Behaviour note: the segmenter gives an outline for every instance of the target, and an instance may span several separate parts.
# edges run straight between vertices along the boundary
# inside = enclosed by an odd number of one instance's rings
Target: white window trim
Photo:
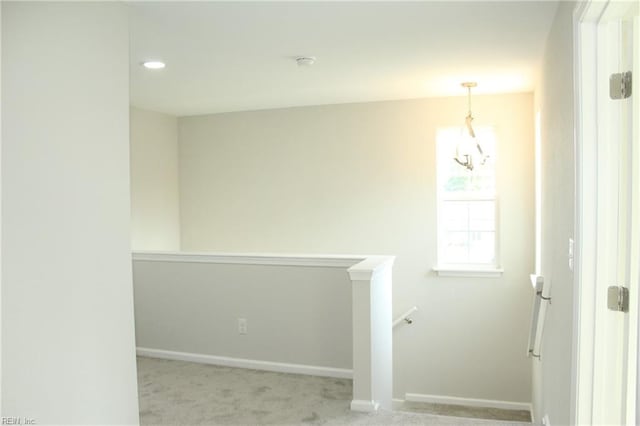
[[[497,278],[501,277],[504,271],[502,268],[496,267],[485,267],[482,265],[438,265],[431,268],[439,277],[463,277],[486,278]]]

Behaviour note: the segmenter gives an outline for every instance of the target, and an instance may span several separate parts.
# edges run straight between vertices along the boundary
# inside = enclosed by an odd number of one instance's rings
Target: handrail
[[[407,317],[411,316],[410,315],[418,310],[418,306],[414,306],[411,308],[402,315],[395,320],[394,320],[393,324],[393,328],[394,328],[398,325],[404,321],[408,324],[412,324],[413,320]]]
[[[541,355],[540,351],[547,307],[551,304],[550,289],[551,281],[545,281],[543,277],[532,273],[530,276],[532,286],[534,290],[533,298],[533,306],[531,316],[530,330],[527,351],[527,355],[539,359]]]

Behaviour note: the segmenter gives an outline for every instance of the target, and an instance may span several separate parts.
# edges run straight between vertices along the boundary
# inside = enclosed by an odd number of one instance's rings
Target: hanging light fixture
[[[463,82],[461,85],[467,89],[468,93],[468,114],[465,118],[465,124],[467,132],[462,132],[461,139],[456,148],[456,151],[454,159],[456,162],[470,171],[474,169],[474,162],[483,165],[487,161],[488,156],[484,154],[479,142],[477,141],[475,132],[472,126],[473,118],[471,108],[471,89],[478,86],[476,82]]]

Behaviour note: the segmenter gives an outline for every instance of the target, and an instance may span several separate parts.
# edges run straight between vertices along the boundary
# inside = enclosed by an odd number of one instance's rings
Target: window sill
[[[489,278],[497,278],[501,277],[504,271],[502,268],[490,267],[485,268],[481,267],[453,266],[449,264],[445,266],[436,266],[432,268],[438,276],[445,277],[466,277]]]

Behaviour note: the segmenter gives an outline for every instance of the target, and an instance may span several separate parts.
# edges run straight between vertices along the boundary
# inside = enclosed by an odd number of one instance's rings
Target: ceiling
[[[532,91],[546,40],[557,5],[556,1],[440,2],[235,2],[129,2],[131,33],[131,101],[134,106],[181,116],[211,113],[299,106],[427,97],[465,95],[465,90],[459,85],[463,81],[478,81],[478,86],[473,93],[503,93]],[[142,61],[157,58],[167,63],[164,70],[147,70],[141,66]],[[297,67],[296,56],[315,56],[318,60],[312,67]]]

